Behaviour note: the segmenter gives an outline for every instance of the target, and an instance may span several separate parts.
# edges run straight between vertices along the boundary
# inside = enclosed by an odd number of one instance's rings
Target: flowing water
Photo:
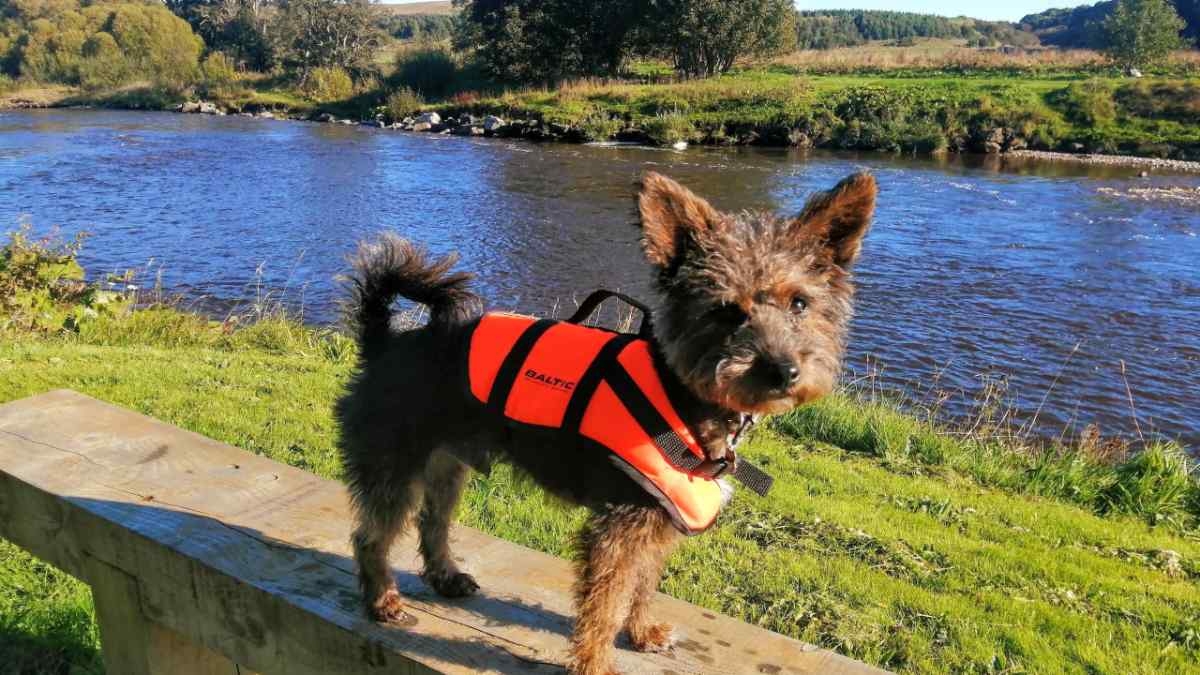
[[[650,275],[640,256],[630,194],[638,173],[651,168],[675,177],[726,210],[753,208],[797,213],[808,194],[862,168],[876,172],[881,188],[877,219],[856,272],[861,287],[847,379],[910,392],[915,399],[929,401],[931,388],[950,393],[946,414],[970,417],[979,391],[1004,386],[1021,419],[1049,436],[1097,423],[1105,433],[1134,433],[1134,410],[1142,431],[1200,444],[1200,203],[1156,197],[1154,188],[1200,188],[1198,176],[1136,177],[1132,170],[1028,163],[1013,165],[976,158],[937,161],[872,155],[803,155],[780,150],[693,149],[683,153],[642,148],[531,144],[406,134],[358,127],[158,113],[91,111],[0,112],[0,221],[7,230],[26,219],[37,227],[91,232],[82,259],[91,274],[137,268],[213,309],[273,291],[301,307],[308,322],[331,323],[343,259],[359,239],[390,227],[441,252],[458,250],[495,306],[548,314],[601,286],[646,295]]]

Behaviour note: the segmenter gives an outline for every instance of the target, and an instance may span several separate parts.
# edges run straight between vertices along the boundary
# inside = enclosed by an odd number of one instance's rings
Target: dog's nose
[[[796,363],[791,361],[767,361],[762,364],[762,373],[768,381],[769,385],[778,389],[788,389],[800,379],[800,370]]]
[[[788,386],[794,385],[800,379],[800,371],[796,364],[791,362],[779,365],[780,373],[780,379]]]

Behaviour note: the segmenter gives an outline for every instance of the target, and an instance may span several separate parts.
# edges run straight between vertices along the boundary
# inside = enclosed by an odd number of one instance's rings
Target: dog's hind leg
[[[392,460],[383,465],[350,465],[348,469],[356,526],[351,538],[361,586],[368,613],[376,621],[405,624],[413,619],[406,613],[388,563],[389,551],[411,520],[423,493],[423,478],[424,458],[415,453],[401,461]],[[395,458],[403,455],[398,453],[394,455],[378,455],[374,456]]]
[[[625,621],[625,613],[635,591],[646,586],[644,567],[657,567],[661,562],[647,565],[646,556],[658,561],[663,559],[674,537],[667,541],[663,526],[670,527],[666,514],[659,507],[619,506],[593,519],[585,529],[580,539],[579,573],[575,590],[578,616],[572,638],[570,672],[574,675],[613,675],[612,654],[615,637]]]
[[[424,563],[423,579],[442,596],[454,598],[468,596],[477,591],[479,586],[471,575],[460,571],[452,556],[449,546],[449,529],[454,512],[464,488],[469,470],[467,466],[446,451],[436,451],[425,468],[425,482],[424,502],[419,521],[420,550]]]

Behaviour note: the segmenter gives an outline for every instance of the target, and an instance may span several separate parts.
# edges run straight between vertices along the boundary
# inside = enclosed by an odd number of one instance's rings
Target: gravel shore
[[[1087,154],[1078,154],[1025,150],[1007,152],[1006,157],[1031,159],[1047,161],[1057,161],[1136,168],[1148,170],[1156,170],[1180,172],[1200,173],[1200,162],[1194,161],[1175,160],[1130,156]]]

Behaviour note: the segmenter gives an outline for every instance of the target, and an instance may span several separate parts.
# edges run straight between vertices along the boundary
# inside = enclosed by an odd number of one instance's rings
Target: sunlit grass
[[[1194,527],[1196,485],[1180,455],[1163,447],[1115,468],[1069,452],[1046,454],[976,438],[960,439],[885,404],[836,396],[762,427],[744,453],[777,477],[777,488],[767,500],[740,492],[713,532],[688,540],[670,562],[662,590],[689,601],[900,672],[1182,672],[1195,667],[1200,656],[1200,537]],[[0,346],[0,402],[65,386],[332,479],[339,476],[331,405],[352,371],[353,346],[329,331],[313,331],[278,315],[235,330],[225,323],[160,309],[97,321],[76,334],[53,336],[10,335]],[[98,670],[97,640],[86,587],[0,543],[0,659],[20,672],[67,672],[68,663],[85,672]],[[587,513],[565,506],[504,467],[472,479],[459,520],[515,542],[557,555],[569,554],[571,537]]]

